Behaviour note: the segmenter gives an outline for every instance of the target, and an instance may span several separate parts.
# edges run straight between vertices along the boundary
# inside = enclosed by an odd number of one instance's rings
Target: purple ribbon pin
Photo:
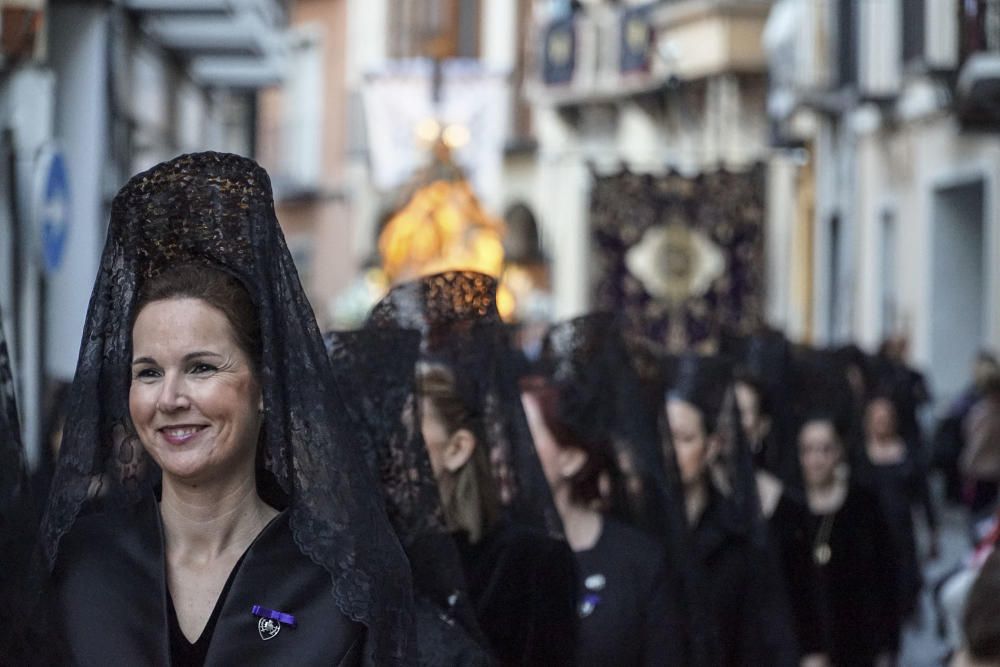
[[[259,605],[254,605],[252,608],[252,614],[258,617],[274,620],[288,625],[293,628],[296,627],[296,620],[293,615],[265,608]]]

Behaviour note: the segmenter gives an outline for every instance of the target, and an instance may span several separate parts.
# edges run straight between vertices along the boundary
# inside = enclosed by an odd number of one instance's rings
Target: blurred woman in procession
[[[922,581],[913,514],[914,509],[919,508],[923,512],[930,535],[930,550],[932,556],[937,553],[937,517],[926,476],[914,453],[914,448],[907,446],[897,431],[895,406],[888,397],[875,395],[867,404],[864,415],[865,430],[864,457],[857,473],[858,478],[878,493],[882,511],[888,523],[899,559],[898,580],[901,619],[907,619],[917,611]]]
[[[897,577],[899,562],[890,528],[882,512],[878,496],[855,482],[845,464],[844,444],[832,418],[820,412],[805,418],[798,434],[798,444],[806,496],[810,513],[809,554],[815,566],[815,580],[819,605],[819,620],[807,641],[828,657],[833,665],[891,665],[899,648],[900,622]]]
[[[416,372],[421,430],[439,492],[445,519],[459,552],[467,590],[479,624],[499,665],[575,665],[576,623],[576,579],[573,555],[562,536],[562,527],[537,458],[520,399],[503,328],[495,307],[496,281],[488,276],[467,272],[452,272],[431,276],[397,286],[371,311],[367,327],[416,329],[422,333],[422,355]]]
[[[683,589],[679,581],[685,569],[660,538],[670,530],[668,496],[652,406],[645,410],[634,389],[637,385],[613,316],[597,313],[553,325],[545,337],[538,373],[521,380],[522,400],[536,448],[577,563],[580,627],[577,655],[578,665],[690,665],[691,653],[685,633]],[[656,512],[660,528],[652,528],[649,512]]]
[[[769,664],[797,664],[799,657],[778,565],[764,532],[748,451],[741,451],[746,445],[732,402],[730,365],[719,357],[680,356],[666,398],[665,408],[683,484],[686,512],[692,531],[695,554],[705,575],[705,592],[722,651],[721,665]]]

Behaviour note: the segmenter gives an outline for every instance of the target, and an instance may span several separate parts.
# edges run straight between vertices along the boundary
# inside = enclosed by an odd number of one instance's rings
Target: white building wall
[[[589,306],[591,272],[589,268],[590,244],[588,207],[591,175],[586,163],[577,156],[571,154],[562,156],[546,155],[541,157],[537,181],[537,199],[540,203],[538,219],[543,228],[545,237],[553,240],[549,252],[553,267],[554,318],[558,320],[571,318],[585,313]]]
[[[961,350],[945,359],[939,357],[942,348],[935,346],[953,325],[963,326],[963,320],[981,318],[982,334],[978,346],[1000,348],[1000,198],[1000,135],[962,132],[951,114],[940,113],[910,122],[901,127],[882,126],[860,136],[854,163],[856,174],[854,190],[838,186],[840,200],[855,197],[857,252],[854,292],[856,312],[852,327],[853,336],[864,346],[873,350],[887,332],[907,334],[911,342],[911,362],[929,370],[932,381],[937,377],[936,397],[942,406],[960,390],[976,349]],[[959,316],[956,322],[942,322],[942,318],[957,319],[935,306],[946,301],[950,283],[962,284],[955,276],[934,267],[950,266],[938,253],[959,251],[957,246],[938,246],[941,236],[936,226],[952,224],[936,202],[937,193],[944,189],[982,181],[983,187],[981,295],[975,297],[982,312]],[[883,216],[887,210],[896,218],[894,240],[895,275],[890,278],[896,288],[896,322],[884,323],[881,301],[884,281]],[[820,242],[816,243],[818,257],[826,257]],[[828,188],[821,199],[829,201],[831,194]],[[830,205],[818,202],[818,210]]]
[[[19,329],[7,328],[6,333],[13,361],[13,368],[23,426],[22,430],[29,466],[38,459],[40,436],[40,401],[42,388],[41,363],[44,354],[43,299],[40,280],[41,270],[40,234],[36,221],[34,206],[39,153],[52,141],[55,78],[49,69],[30,65],[14,71],[0,86],[0,122],[12,131],[18,204],[15,214],[21,223],[19,244],[22,255],[19,296],[19,309],[7,323],[18,322]],[[6,294],[5,300],[13,301],[13,294]]]
[[[388,15],[392,5],[386,0],[349,0],[347,8],[348,25],[346,50],[345,85],[353,101],[349,109],[349,155],[344,171],[345,186],[350,195],[349,205],[354,224],[353,247],[357,249],[358,259],[367,256],[375,251],[375,229],[383,204],[371,181],[366,155],[359,150],[364,144],[364,131],[365,127],[361,101],[361,89],[365,75],[384,63],[388,56]]]

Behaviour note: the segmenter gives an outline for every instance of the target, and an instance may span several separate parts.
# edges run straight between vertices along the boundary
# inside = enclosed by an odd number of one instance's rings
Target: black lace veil
[[[708,431],[715,433],[721,443],[719,455],[714,467],[714,481],[718,489],[731,500],[738,510],[742,525],[760,545],[766,537],[755,479],[753,460],[748,440],[742,426],[733,390],[733,366],[729,360],[721,357],[687,353],[677,358],[668,396],[679,398],[696,406],[701,413]]]
[[[736,372],[738,378],[748,380],[760,394],[760,399],[767,407],[771,423],[770,431],[755,458],[758,465],[776,475],[786,484],[796,487],[801,486],[797,454],[795,450],[795,422],[794,411],[788,408],[792,403],[792,346],[780,331],[764,330],[747,337]]]
[[[553,382],[559,393],[561,417],[576,430],[610,442],[614,450],[611,513],[660,538],[674,579],[671,594],[679,597],[679,607],[685,610],[686,655],[682,662],[697,665],[716,664],[715,646],[717,642],[701,590],[703,573],[699,570],[690,542],[680,477],[663,402],[663,388],[673,364],[650,345],[625,340],[618,319],[608,313],[593,313],[553,325],[544,338],[538,368]]]
[[[614,465],[611,474],[612,489],[610,511],[615,515],[662,538],[669,538],[682,524],[674,525],[671,520],[684,504],[677,486],[668,483],[668,471],[657,431],[657,405],[644,401],[639,382],[613,315],[606,313],[595,313],[555,324],[547,332],[543,340],[539,368],[550,380],[558,391],[561,419],[580,435],[612,444]]]
[[[373,308],[366,325],[370,328],[402,328],[419,330],[422,336],[421,354],[423,359],[442,363],[452,369],[468,402],[477,405],[485,426],[485,437],[501,502],[508,516],[515,521],[542,529],[554,536],[562,536],[562,527],[535,451],[521,403],[518,383],[520,366],[496,307],[496,279],[483,274],[458,271],[433,275],[396,286]]]
[[[240,280],[257,306],[263,344],[261,374],[265,410],[262,438],[262,465],[290,499],[290,526],[299,550],[331,574],[331,591],[341,611],[367,627],[368,664],[410,664],[412,591],[405,557],[387,519],[380,495],[344,411],[324,345],[275,215],[268,174],[252,160],[230,154],[202,153],[181,156],[133,177],[114,198],[108,235],[89,308],[52,491],[40,532],[45,565],[51,570],[62,539],[90,497],[130,503],[154,471],[133,431],[128,412],[131,354],[131,328],[137,296],[144,281],[173,266],[201,262],[226,271]]]

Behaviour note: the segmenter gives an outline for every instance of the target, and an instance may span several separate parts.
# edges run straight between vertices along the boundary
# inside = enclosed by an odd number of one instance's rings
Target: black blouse
[[[714,632],[719,641],[720,664],[729,667],[749,665],[798,665],[798,649],[795,643],[784,591],[779,579],[778,566],[771,551],[755,546],[734,505],[729,500],[713,489],[706,508],[693,530],[693,541]]]
[[[461,532],[456,537],[468,589],[479,624],[501,666],[573,665],[576,642],[576,577],[573,553],[565,542],[550,537],[540,531],[503,520],[479,541],[473,544]]]
[[[812,550],[813,528],[811,515],[805,499],[796,491],[786,487],[783,491],[778,503],[768,522],[771,546],[782,575],[781,579],[788,597],[791,616],[800,651],[804,655],[823,651],[823,644],[820,630],[820,606]]]
[[[193,644],[188,640],[181,629],[172,597],[168,588],[166,594],[167,598],[169,631],[172,667],[201,667],[205,662],[210,642],[224,602],[231,587],[235,574],[239,569],[245,554],[240,558],[231,571],[217,599],[212,612],[198,639]]]
[[[684,642],[680,611],[676,606],[678,598],[671,594],[663,547],[638,530],[606,516],[601,533],[593,548],[577,553],[580,626],[578,660],[579,667],[623,666],[661,666],[685,664],[683,651]]]
[[[919,505],[924,512],[928,525],[932,530],[937,526],[936,515],[931,498],[926,475],[916,461],[911,451],[898,463],[879,464],[866,460],[858,475],[860,482],[877,493],[899,558],[899,564],[897,580],[899,589],[898,601],[902,618],[908,617],[917,610],[922,580],[913,519],[913,507]]]
[[[180,656],[172,656],[163,535],[156,500],[152,494],[132,509],[80,518],[62,542],[53,578],[56,615],[74,665],[136,664],[169,666]],[[261,533],[232,573],[229,590],[220,596],[214,630],[206,635],[204,665],[324,664],[361,665],[364,649],[365,627],[347,618],[335,605],[330,574],[301,553],[292,536],[287,513],[280,514]],[[254,605],[294,615],[296,626],[263,622],[251,612]]]
[[[810,515],[810,546],[813,553],[824,543],[822,532],[829,534],[827,556],[817,561],[815,567],[819,594],[820,616],[820,643],[835,665],[871,665],[880,653],[897,651],[900,626],[895,575],[898,561],[890,531],[882,513],[878,496],[861,486],[852,484],[840,509],[829,515]]]

